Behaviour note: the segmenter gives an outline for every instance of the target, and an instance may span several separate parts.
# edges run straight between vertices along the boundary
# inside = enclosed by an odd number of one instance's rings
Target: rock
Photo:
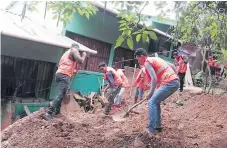
[[[217,124],[216,127],[223,128],[224,126],[220,124]]]
[[[140,148],[141,146],[141,148],[146,146],[141,140],[139,136],[138,135],[135,139],[134,144],[135,147]]]
[[[177,128],[177,129],[181,130],[185,127],[183,123],[180,123]]]

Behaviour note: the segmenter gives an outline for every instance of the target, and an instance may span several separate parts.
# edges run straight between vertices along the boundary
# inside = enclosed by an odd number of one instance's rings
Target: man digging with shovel
[[[56,100],[51,101],[49,105],[48,112],[43,116],[45,120],[51,120],[53,115],[57,115],[60,114],[60,110],[62,101],[66,94],[70,88],[70,83],[72,75],[77,72],[78,68],[77,66],[78,64],[82,64],[85,60],[86,56],[86,52],[83,52],[81,58],[79,51],[78,52],[79,46],[76,44],[72,44],[71,48],[64,53],[60,60],[57,72],[56,73],[55,78],[58,85],[58,93],[55,99]]]
[[[149,121],[148,126],[146,132],[148,132],[150,136],[154,136],[157,131],[161,133],[161,112],[160,103],[170,96],[171,95],[176,91],[178,90],[179,86],[179,80],[177,75],[172,68],[167,62],[162,59],[158,57],[148,57],[148,55],[145,49],[141,48],[140,48],[135,51],[135,56],[138,61],[139,64],[145,66],[145,69],[148,76],[148,81],[151,82],[151,88],[150,92],[147,97],[148,103]],[[157,85],[157,89],[155,91],[155,89]]]
[[[109,90],[107,97],[108,95],[108,103],[106,104],[104,113],[105,115],[109,115],[109,113],[113,104],[114,104],[114,100],[117,95],[120,91],[122,86],[122,81],[120,76],[117,72],[116,70],[111,67],[109,67],[103,62],[102,61],[99,65],[99,69],[104,73],[104,77],[108,83],[107,87],[104,90],[104,92],[106,92],[108,88]]]

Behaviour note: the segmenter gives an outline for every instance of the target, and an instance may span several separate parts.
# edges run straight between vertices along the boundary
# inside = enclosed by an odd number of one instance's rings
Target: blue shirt
[[[114,83],[114,74],[111,72],[107,72],[106,74],[108,83],[110,84],[110,87],[115,88],[119,87],[120,86],[116,86]]]

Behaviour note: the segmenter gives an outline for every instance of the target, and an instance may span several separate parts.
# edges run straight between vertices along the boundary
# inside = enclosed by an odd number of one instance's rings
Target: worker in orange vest
[[[118,93],[114,100],[114,107],[119,108],[121,106],[123,94],[125,91],[125,89],[129,87],[129,83],[127,78],[124,73],[125,70],[123,69],[117,69],[115,68],[119,76],[121,77],[122,85],[120,92]]]
[[[117,95],[120,91],[122,86],[122,81],[120,76],[117,72],[116,70],[111,67],[109,67],[103,62],[102,61],[99,65],[99,69],[104,73],[104,78],[107,80],[108,84],[106,88],[104,90],[105,93],[109,88],[108,95],[107,94],[108,98],[108,103],[105,107],[104,115],[108,115],[110,111],[113,104],[114,104],[114,100]]]
[[[150,92],[147,97],[148,101],[149,122],[148,125],[147,132],[148,132],[150,136],[154,136],[157,131],[161,133],[161,115],[160,117],[161,112],[160,103],[170,96],[171,95],[176,91],[178,90],[179,86],[179,79],[177,75],[172,68],[167,62],[162,59],[158,57],[148,57],[148,55],[145,49],[141,48],[135,50],[135,57],[140,65],[144,65],[148,77],[148,81],[150,81],[150,88],[151,86]]]
[[[76,65],[84,63],[84,61],[86,57],[86,52],[83,52],[82,54],[82,58],[81,56],[78,49],[79,49],[79,45],[75,44],[72,44],[71,48],[64,53],[61,58],[59,63],[57,71],[55,77],[58,87],[57,95],[55,100],[51,101],[49,106],[48,111],[43,117],[47,120],[51,120],[53,115],[57,115],[60,114],[61,103],[67,92],[70,88],[70,83],[73,73],[77,73],[78,69],[78,66]]]
[[[174,51],[173,56],[175,59],[175,65],[177,68],[177,73],[179,77],[180,81],[180,92],[184,91],[183,90],[184,80],[187,69],[187,65],[185,61],[183,56],[178,55],[178,54],[179,53],[175,52]]]
[[[137,103],[137,100],[141,100],[143,99],[143,95],[145,90],[148,89],[148,79],[145,68],[144,66],[140,65],[141,69],[140,69],[139,73],[138,73],[134,83],[134,87],[136,87],[136,92],[135,96],[134,103]]]

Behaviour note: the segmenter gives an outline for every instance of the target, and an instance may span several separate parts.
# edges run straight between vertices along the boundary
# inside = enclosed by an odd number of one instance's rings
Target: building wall
[[[4,55],[10,56],[23,58],[30,59],[45,61],[49,62],[58,63],[59,60],[63,52],[63,49],[60,49],[57,47],[52,46],[34,42],[32,41],[28,41],[21,39],[10,37],[3,35],[1,35],[1,54]]]
[[[119,21],[115,16],[111,15],[108,13],[106,13],[105,18],[103,23],[103,12],[99,11],[96,15],[92,16],[91,15],[89,20],[87,20],[87,18],[78,14],[75,14],[71,22],[66,26],[66,30],[73,32],[77,34],[92,38],[98,40],[115,45],[117,39],[120,34],[120,33],[118,30],[119,25],[118,22]],[[146,49],[147,49],[148,45],[149,44],[144,44],[140,42],[140,43],[135,45],[135,49],[137,47],[142,47]],[[128,48],[127,44],[125,42],[121,47]],[[136,44],[135,40],[134,41]]]

